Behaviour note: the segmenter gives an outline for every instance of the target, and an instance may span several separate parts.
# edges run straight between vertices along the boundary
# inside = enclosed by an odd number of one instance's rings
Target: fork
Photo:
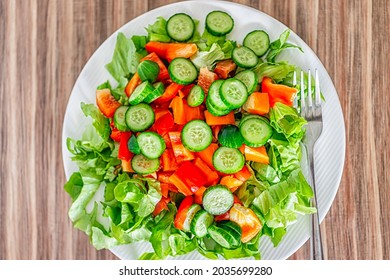
[[[317,201],[316,186],[314,168],[314,146],[321,134],[323,126],[320,90],[318,72],[315,68],[315,80],[314,101],[312,97],[311,76],[311,71],[308,69],[307,95],[306,98],[304,92],[305,88],[304,81],[304,74],[301,70],[300,77],[300,106],[297,106],[297,97],[294,101],[295,108],[299,108],[300,115],[307,120],[306,137],[302,140],[305,147],[309,166],[309,183],[312,187],[314,193],[314,197],[312,200],[312,206],[317,208],[317,212],[311,215],[311,236],[310,240],[311,254],[311,260],[323,260],[324,258],[323,253],[319,218],[318,214]],[[296,85],[296,71],[294,73],[294,85]]]

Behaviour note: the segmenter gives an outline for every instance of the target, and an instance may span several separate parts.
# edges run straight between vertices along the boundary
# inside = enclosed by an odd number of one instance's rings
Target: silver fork
[[[311,71],[308,70],[307,96],[305,98],[304,90],[305,90],[303,70],[301,71],[300,82],[300,88],[301,88],[299,112],[301,116],[307,120],[306,135],[303,141],[306,151],[309,167],[309,183],[312,187],[314,193],[314,197],[312,200],[312,206],[317,208],[317,212],[311,216],[311,236],[310,240],[311,252],[311,260],[323,260],[324,258],[323,253],[319,218],[318,214],[317,201],[316,186],[314,168],[314,147],[316,142],[320,136],[323,128],[322,116],[321,99],[318,72],[315,68],[315,82],[314,101],[312,97],[311,80]],[[294,73],[294,85],[296,85],[296,73]],[[298,108],[296,97],[294,105]]]

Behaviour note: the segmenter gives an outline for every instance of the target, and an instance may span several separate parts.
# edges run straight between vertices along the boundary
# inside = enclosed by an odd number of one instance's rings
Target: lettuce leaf
[[[305,133],[304,126],[308,123],[305,119],[299,115],[295,108],[291,107],[279,102],[277,102],[274,107],[270,110],[269,117],[271,126],[279,133],[283,134],[286,139],[291,143],[294,144],[302,140]]]
[[[265,77],[269,77],[273,79],[276,83],[283,81],[289,77],[290,77],[292,73],[296,70],[296,66],[287,63],[287,62],[283,61],[277,62],[278,63],[260,61],[252,70],[257,74],[259,81],[260,81]]]
[[[148,25],[148,28],[146,28],[147,34],[148,32],[148,37],[149,41],[169,42],[171,41],[171,40],[167,33],[166,28],[167,21],[162,17],[158,17],[155,22],[152,25]]]
[[[222,60],[226,57],[220,46],[216,43],[214,43],[208,51],[202,51],[198,52],[190,58],[194,65],[199,69],[203,67],[208,67],[210,70],[215,65],[218,60]]]
[[[266,56],[266,60],[269,62],[275,62],[277,56],[284,50],[288,48],[296,48],[303,52],[302,48],[296,45],[287,42],[287,40],[290,34],[290,30],[287,29],[281,34],[277,40],[273,41],[270,45],[270,49]]]
[[[123,33],[119,32],[117,36],[116,44],[113,55],[112,61],[105,66],[108,71],[117,82],[123,87],[127,84],[128,79],[130,75],[136,73],[136,68],[139,63],[140,55],[136,53],[136,48],[131,38],[127,38]]]

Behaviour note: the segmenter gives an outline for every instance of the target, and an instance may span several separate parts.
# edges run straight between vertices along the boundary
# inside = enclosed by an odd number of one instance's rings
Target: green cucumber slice
[[[141,103],[134,106],[130,106],[126,112],[125,118],[127,126],[128,126],[130,130],[134,132],[138,132],[143,131],[151,127],[154,122],[155,118],[154,112],[150,105],[143,103]]]
[[[237,47],[233,49],[232,56],[233,61],[240,67],[245,68],[251,68],[257,65],[258,61],[258,57],[256,55],[250,48],[243,46],[239,47]]]
[[[239,80],[235,78],[232,78],[225,80],[222,84],[219,91],[221,99],[225,105],[231,109],[236,109],[242,106],[246,101],[248,97],[247,89],[244,83],[243,83]]]
[[[198,73],[196,68],[192,62],[188,59],[184,58],[177,58],[173,59],[168,67],[168,71],[172,81],[178,84],[186,85],[190,84],[196,80]]]
[[[192,87],[187,97],[187,104],[191,107],[196,107],[202,104],[204,100],[205,96],[205,94],[203,90],[200,86],[196,85],[193,87]]]
[[[245,84],[246,88],[247,86],[248,95],[254,92],[258,84],[258,77],[253,71],[249,70],[244,70],[235,75],[235,79],[236,78]]]
[[[203,206],[206,211],[212,215],[220,215],[226,213],[232,206],[234,202],[234,197],[232,193],[226,186],[220,185],[214,185],[216,186],[211,186],[207,188],[203,195],[202,202]]]
[[[182,132],[181,137],[183,144],[188,150],[198,152],[203,150],[207,148],[211,144],[212,140],[212,131],[210,127],[207,123],[202,120],[192,120],[186,124],[183,128]]]
[[[240,132],[243,137],[245,144],[251,147],[259,147],[264,145],[269,140],[273,133],[273,129],[268,122],[261,118],[252,118],[247,119],[243,122],[240,123]]]
[[[241,170],[243,167],[245,163],[245,159],[241,152],[238,149],[225,147],[220,147],[214,152],[213,157],[213,164],[216,170],[226,174],[233,174]]]
[[[191,231],[196,237],[201,238],[206,236],[208,227],[214,222],[214,216],[209,213],[206,210],[202,209],[196,213],[191,223]]]
[[[269,48],[270,44],[270,41],[269,36],[265,31],[261,30],[255,30],[247,34],[243,41],[243,45],[246,47],[250,48],[257,56],[261,56],[265,54]]]
[[[155,172],[159,168],[160,164],[160,160],[158,159],[149,159],[144,156],[141,153],[140,155],[136,155],[132,158],[131,163],[131,165],[134,171],[139,174],[143,175],[148,174]]]
[[[126,111],[127,111],[129,107],[127,106],[121,106],[115,111],[114,116],[114,124],[117,129],[121,131],[129,131],[129,129],[127,126],[125,119]]]
[[[166,148],[166,145],[164,139],[158,134],[154,132],[143,132],[138,135],[137,140],[140,150],[143,155],[149,159],[156,159],[160,157]]]
[[[215,36],[222,36],[227,34],[231,32],[234,26],[234,21],[232,17],[228,14],[226,12],[220,11],[211,11],[206,17],[205,27],[209,33]]]
[[[130,105],[136,105],[142,102],[148,95],[153,93],[154,89],[154,87],[147,81],[145,81],[135,88],[134,92],[130,95],[129,100]]]
[[[195,25],[193,19],[188,15],[184,13],[177,13],[169,18],[167,22],[166,29],[168,36],[172,38],[172,39],[176,41],[183,42],[189,40],[193,35],[195,31]]]

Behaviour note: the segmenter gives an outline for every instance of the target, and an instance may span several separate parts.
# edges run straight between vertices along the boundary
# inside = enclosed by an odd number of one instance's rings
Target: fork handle
[[[321,235],[319,218],[317,204],[316,186],[314,172],[314,145],[307,145],[307,152],[309,163],[310,168],[309,173],[310,183],[313,188],[314,193],[314,197],[312,200],[312,206],[317,208],[317,212],[311,215],[311,236],[310,240],[311,254],[311,260],[324,260]]]

